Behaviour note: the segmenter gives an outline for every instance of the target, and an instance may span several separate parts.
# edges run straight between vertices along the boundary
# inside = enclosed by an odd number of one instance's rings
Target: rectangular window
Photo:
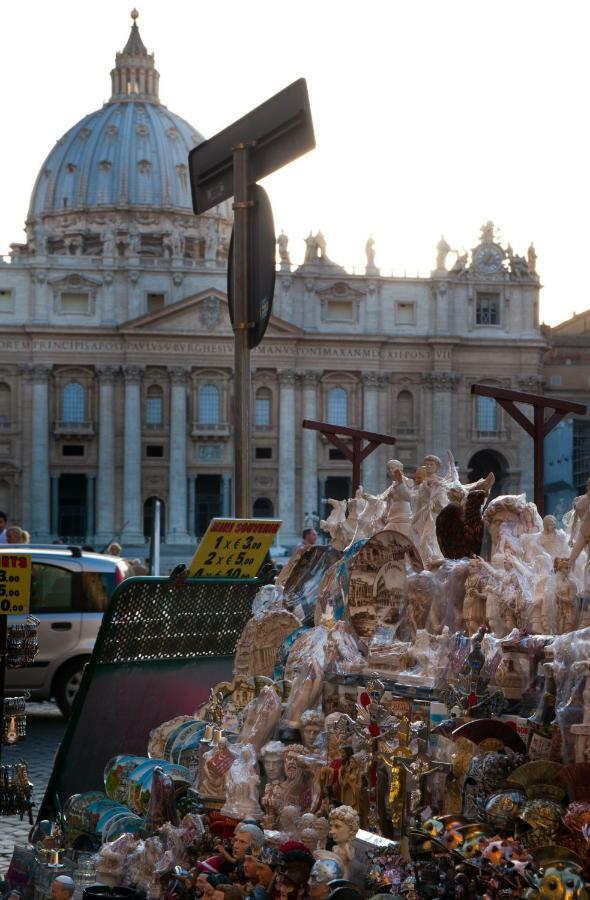
[[[554,375],[550,377],[550,384],[551,386],[556,387],[561,386],[561,384],[562,380],[561,375]]]
[[[160,311],[164,307],[165,303],[165,295],[162,293],[148,293],[146,307],[147,305],[147,313],[150,314]]]
[[[329,448],[329,459],[335,461],[339,461],[347,459],[342,452],[342,451],[336,448]]]
[[[395,317],[396,324],[403,325],[414,325],[416,321],[415,316],[415,303],[411,302],[399,302],[396,304]]]
[[[500,295],[497,293],[483,292],[478,292],[476,299],[476,325],[500,325]]]
[[[148,396],[146,402],[146,425],[153,427],[161,426],[163,422],[163,398],[160,396]]]
[[[272,447],[255,447],[255,459],[272,459]]]
[[[89,314],[90,308],[90,295],[86,292],[61,292],[61,312],[68,314]]]
[[[352,301],[340,300],[331,300],[327,302],[325,309],[325,320],[336,322],[354,322],[354,307]]]
[[[164,458],[164,449],[163,445],[146,445],[146,458]]]
[[[271,403],[270,398],[263,397],[261,398],[256,398],[255,403],[255,423],[257,427],[268,428],[271,424]]]
[[[489,433],[497,431],[497,404],[495,398],[479,396],[477,399],[477,431]]]
[[[5,312],[13,312],[13,298],[12,291],[7,289],[0,289],[0,313]]]
[[[62,456],[67,457],[84,457],[84,445],[62,445]]]

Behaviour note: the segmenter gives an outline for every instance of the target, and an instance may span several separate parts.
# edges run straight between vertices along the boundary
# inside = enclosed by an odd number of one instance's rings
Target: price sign
[[[229,578],[252,578],[256,576],[282,524],[281,520],[259,519],[231,519],[213,518],[197,549],[189,567],[189,576],[194,577]]]
[[[31,565],[31,555],[23,554],[16,555],[10,554],[3,555],[0,551],[0,615],[17,615],[27,613],[29,609],[32,563]]]

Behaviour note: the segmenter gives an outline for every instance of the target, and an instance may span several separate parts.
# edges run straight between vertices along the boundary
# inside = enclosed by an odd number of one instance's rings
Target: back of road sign
[[[276,244],[272,208],[266,191],[259,185],[253,185],[250,189],[254,203],[248,225],[248,242],[249,254],[248,277],[248,321],[250,325],[248,332],[248,344],[251,349],[255,348],[263,339],[271,314],[274,295],[276,268],[275,264],[276,252]],[[233,284],[234,262],[234,233],[232,229],[229,251],[227,283],[228,304],[232,328],[234,324],[234,305]]]
[[[51,818],[70,795],[91,790],[104,790],[103,771],[110,758],[121,753],[146,757],[149,732],[163,722],[179,715],[191,715],[207,699],[210,688],[221,681],[231,680],[236,644],[251,613],[253,599],[261,584],[258,580],[237,580],[189,579],[182,581],[154,577],[126,579],[116,590],[103,619],[93,654],[85,672],[39,813],[38,819]]]
[[[249,160],[249,179],[252,184],[315,147],[315,140],[306,81],[301,78],[208,140],[198,145],[189,153],[189,166],[194,214],[200,214],[233,195],[233,150],[239,144],[251,144]]]

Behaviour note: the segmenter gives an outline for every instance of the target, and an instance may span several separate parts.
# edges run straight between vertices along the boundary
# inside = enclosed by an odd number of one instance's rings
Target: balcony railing
[[[230,428],[229,423],[207,423],[195,422],[192,424],[191,435],[193,437],[202,437],[213,436],[219,438],[229,437],[230,433]]]
[[[95,431],[93,421],[72,422],[62,421],[55,421],[53,431],[55,436],[93,436]]]

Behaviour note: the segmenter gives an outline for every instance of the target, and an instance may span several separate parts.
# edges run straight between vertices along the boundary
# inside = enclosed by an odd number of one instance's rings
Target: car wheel
[[[73,661],[63,666],[57,674],[54,686],[54,693],[57,705],[64,717],[69,718],[74,700],[82,682],[83,672],[87,659],[81,658]]]

